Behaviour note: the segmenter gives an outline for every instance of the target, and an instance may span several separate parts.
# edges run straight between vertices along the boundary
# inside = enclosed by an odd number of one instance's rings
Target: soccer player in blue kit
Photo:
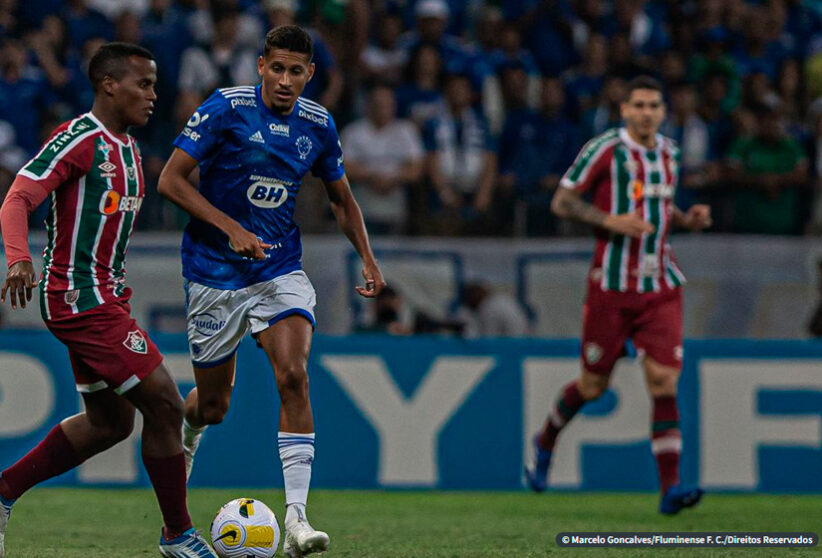
[[[336,220],[362,259],[365,285],[355,287],[361,296],[372,298],[386,285],[372,251],[360,211],[345,175],[341,147],[333,118],[321,105],[299,96],[314,72],[312,38],[300,27],[288,25],[269,30],[258,64],[261,85],[218,89],[198,108],[174,143],[176,147],[159,178],[158,191],[192,215],[182,239],[182,259],[187,301],[187,327],[196,385],[185,399],[184,446],[189,470],[205,426],[220,423],[228,410],[235,373],[236,348],[249,329],[272,363],[281,402],[278,441],[285,485],[286,504],[284,553],[292,558],[328,549],[329,535],[311,528],[305,512],[314,452],[314,426],[308,391],[307,363],[314,325],[315,291],[302,269],[300,232],[293,218],[296,196],[303,178],[309,171],[323,180]],[[198,189],[187,179],[198,165],[201,174]]]

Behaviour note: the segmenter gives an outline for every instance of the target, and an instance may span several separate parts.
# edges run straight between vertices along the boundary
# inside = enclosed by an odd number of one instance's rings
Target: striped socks
[[[661,493],[665,494],[670,487],[679,483],[679,464],[682,445],[679,423],[679,416],[675,396],[664,396],[653,398],[653,417],[651,439],[652,451],[656,459],[658,468]]]
[[[541,448],[548,451],[553,451],[556,440],[559,433],[569,420],[570,421],[586,402],[583,398],[577,386],[577,379],[565,385],[562,390],[553,411],[549,416],[537,438],[537,445]]]
[[[279,452],[282,464],[285,489],[285,498],[287,510],[285,524],[289,524],[293,521],[297,520],[300,516],[305,517],[304,511],[307,500],[311,475],[311,468],[314,457],[314,433],[296,433],[278,432],[278,438]]]

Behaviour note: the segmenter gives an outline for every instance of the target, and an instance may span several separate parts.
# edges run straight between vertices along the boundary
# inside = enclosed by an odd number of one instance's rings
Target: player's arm
[[[231,248],[241,256],[259,259],[265,259],[264,249],[272,247],[263,243],[253,233],[246,230],[236,221],[215,207],[189,182],[188,177],[198,165],[198,161],[181,149],[176,147],[162,171],[158,183],[158,192],[197,219],[215,226],[227,235]]]
[[[559,187],[554,195],[551,206],[552,212],[559,217],[573,220],[594,226],[604,228],[614,233],[639,238],[645,233],[651,233],[655,230],[654,226],[643,219],[635,213],[615,214],[607,213],[584,200],[579,192],[567,187]]]
[[[362,260],[363,264],[362,274],[365,280],[365,288],[357,286],[356,291],[364,297],[373,298],[384,288],[385,282],[372,250],[370,244],[360,208],[353,196],[347,176],[343,174],[339,179],[330,181],[326,180],[323,181],[335,217],[341,229],[354,247]]]
[[[16,310],[18,302],[25,309],[27,301],[31,301],[33,289],[36,285],[36,276],[33,266],[28,243],[28,218],[31,212],[45,200],[49,193],[48,189],[34,181],[18,175],[14,181],[0,209],[0,226],[9,270],[0,292],[0,302],[4,303],[8,292],[12,308]]]
[[[711,209],[709,205],[705,204],[694,204],[685,212],[675,206],[674,207],[671,221],[673,226],[693,231],[697,231],[705,229],[712,225]]]

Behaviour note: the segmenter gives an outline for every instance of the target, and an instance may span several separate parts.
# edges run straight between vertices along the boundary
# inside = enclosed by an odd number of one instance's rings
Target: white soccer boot
[[[327,533],[315,530],[305,519],[299,519],[286,526],[285,531],[285,537],[283,547],[283,551],[286,556],[290,558],[299,558],[314,553],[326,551],[329,547],[330,539]]]

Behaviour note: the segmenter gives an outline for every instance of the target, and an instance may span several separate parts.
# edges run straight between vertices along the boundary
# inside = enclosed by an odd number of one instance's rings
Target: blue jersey
[[[273,247],[266,250],[267,260],[244,259],[230,248],[227,235],[214,226],[192,217],[183,234],[182,249],[183,276],[191,281],[218,289],[234,290],[265,281],[301,268],[301,246],[299,230],[294,221],[295,201],[303,178],[309,171],[324,181],[338,180],[344,175],[343,158],[337,130],[330,114],[319,104],[300,97],[289,115],[274,113],[262,102],[260,85],[218,89],[195,112],[173,144],[198,161],[200,169],[199,191],[209,202]]]

